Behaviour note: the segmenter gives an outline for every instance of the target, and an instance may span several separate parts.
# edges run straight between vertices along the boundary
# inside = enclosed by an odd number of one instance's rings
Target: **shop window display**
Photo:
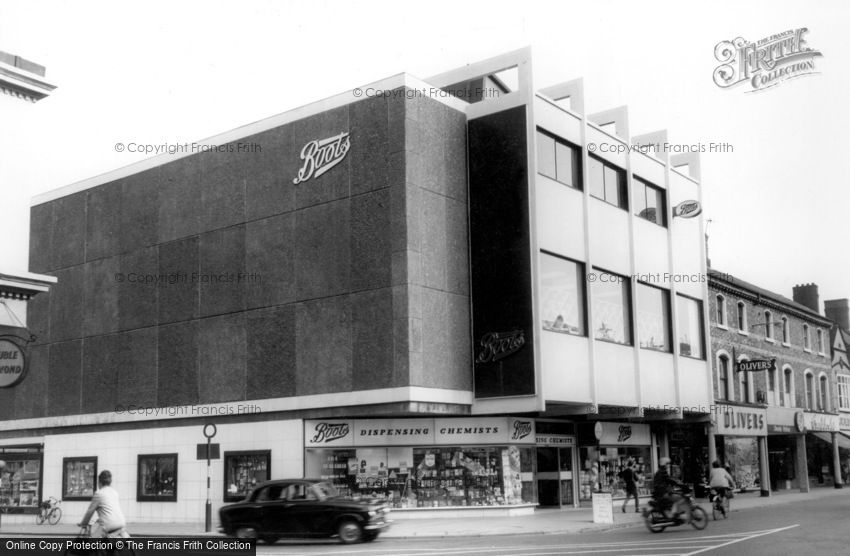
[[[535,502],[533,476],[533,449],[513,446],[464,448],[460,447],[420,448],[407,447],[331,449],[307,450],[307,474],[332,482],[345,496],[383,498],[394,508],[415,508],[512,505]]]
[[[62,500],[90,500],[96,489],[97,461],[97,457],[88,457],[86,458],[63,458],[63,479]]]
[[[643,496],[651,496],[653,472],[650,463],[650,447],[626,447],[580,447],[580,458],[581,470],[579,474],[579,494],[580,500],[591,500],[593,492],[602,492],[611,493],[614,498],[626,498],[625,485],[620,476],[620,472],[626,467],[626,463],[631,460],[638,477],[638,495]]]
[[[738,488],[748,490],[759,488],[760,484],[759,459],[758,441],[753,437],[723,437],[723,456],[725,464],[731,468],[731,473]]]
[[[40,459],[14,459],[5,454],[0,454],[0,459],[6,460],[6,466],[0,473],[0,506],[7,509],[18,508],[24,510],[35,509],[39,502],[39,494],[41,463]]]
[[[177,498],[177,454],[160,454],[156,455],[138,455],[137,501],[170,501],[175,502]]]
[[[247,452],[225,452],[224,457],[225,479],[225,486],[224,501],[229,502],[242,500],[254,487],[270,478],[271,451],[249,451]]]

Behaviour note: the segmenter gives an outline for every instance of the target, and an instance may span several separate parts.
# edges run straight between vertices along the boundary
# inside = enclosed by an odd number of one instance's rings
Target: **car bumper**
[[[364,525],[364,530],[371,531],[378,531],[386,529],[394,522],[391,520],[384,520],[380,522],[369,522]]]

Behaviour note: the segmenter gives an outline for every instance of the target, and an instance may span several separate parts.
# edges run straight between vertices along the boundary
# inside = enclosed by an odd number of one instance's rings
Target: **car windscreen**
[[[319,497],[319,499],[331,498],[339,496],[339,492],[331,483],[322,481],[314,484],[313,489]]]

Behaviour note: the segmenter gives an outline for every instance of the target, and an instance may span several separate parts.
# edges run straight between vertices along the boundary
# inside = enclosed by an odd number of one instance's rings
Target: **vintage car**
[[[335,487],[330,482],[312,479],[270,480],[255,487],[243,501],[222,507],[219,511],[221,533],[241,538],[257,538],[269,544],[276,542],[280,538],[308,538],[338,536],[343,543],[351,543],[374,540],[392,522],[388,519],[389,509],[385,503],[379,502],[355,500],[341,497]]]

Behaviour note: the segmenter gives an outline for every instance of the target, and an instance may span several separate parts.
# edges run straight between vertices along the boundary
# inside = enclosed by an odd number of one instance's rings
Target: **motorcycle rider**
[[[662,457],[659,461],[659,468],[653,478],[653,497],[666,517],[676,519],[682,513],[679,509],[680,496],[674,496],[672,492],[673,487],[681,487],[682,483],[670,476],[668,467],[670,464],[670,457]],[[672,516],[668,513],[672,509]]]

